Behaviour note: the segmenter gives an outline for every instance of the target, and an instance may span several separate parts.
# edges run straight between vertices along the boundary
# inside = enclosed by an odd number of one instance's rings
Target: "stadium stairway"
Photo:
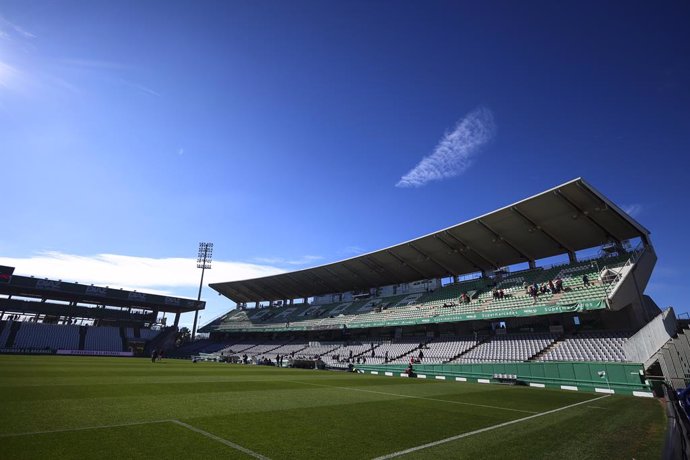
[[[368,348],[364,351],[357,354],[353,354],[352,358],[363,357],[361,356],[367,357],[371,356],[371,352],[376,350],[381,344],[379,343],[374,343],[373,346]]]
[[[416,357],[419,353],[420,350],[424,351],[423,347],[421,350],[418,346],[413,349],[407,352],[394,357],[388,360],[391,361],[395,361],[401,358],[406,357]],[[419,342],[425,346],[431,341],[426,340],[422,340]]]
[[[557,347],[564,341],[569,338],[562,334],[546,347],[530,357],[527,361],[539,361],[541,357],[548,353],[548,352]]]
[[[119,332],[122,343],[122,350],[127,350],[127,339],[125,331],[125,327],[119,327]]]
[[[85,348],[86,337],[87,331],[87,326],[80,326],[79,331],[79,350],[84,350]]]
[[[489,341],[490,341],[491,337],[489,336],[486,336],[482,337],[478,337],[478,339],[476,343],[472,346],[464,351],[454,356],[445,363],[451,363],[460,358],[464,355],[471,352],[473,350],[479,346]]]
[[[9,348],[13,347],[16,337],[17,334],[20,328],[22,323],[17,321],[13,321],[12,323],[11,321],[11,326],[9,334],[6,342],[5,347]]]

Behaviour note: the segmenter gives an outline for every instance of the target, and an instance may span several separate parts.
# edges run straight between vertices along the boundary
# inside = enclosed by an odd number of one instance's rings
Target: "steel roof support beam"
[[[466,250],[470,250],[476,254],[490,266],[496,269],[499,268],[498,264],[485,256],[477,250],[471,247],[465,243],[460,239],[448,231],[447,230],[443,233],[447,235],[452,239],[458,243]]]
[[[314,278],[315,279],[332,291],[331,293],[337,293],[338,289],[321,277],[317,274],[316,270],[312,273],[311,273]]]
[[[584,186],[578,182],[577,187],[584,191],[590,196],[594,198],[599,204],[600,208],[606,208],[611,209],[609,205],[598,196],[590,189]],[[616,240],[619,244],[622,240],[622,239],[615,236],[611,236]],[[647,242],[646,234],[643,234],[642,237],[643,241]],[[619,215],[619,217],[629,223],[625,217]],[[594,220],[594,218],[588,215],[589,219],[596,223]]]
[[[442,263],[436,260],[421,250],[416,246],[412,243],[407,244],[421,255],[439,267],[446,271],[448,276],[455,276],[454,271],[447,267]]]
[[[385,279],[382,275],[377,269],[373,267],[370,261],[366,259],[362,259],[358,261],[363,265],[366,266],[367,269],[378,278],[382,279],[384,281],[380,281],[385,283]],[[379,283],[376,284],[380,284],[380,282]]]
[[[580,215],[584,216],[586,220],[590,222],[603,233],[606,239],[614,239],[617,243],[621,241],[615,237],[605,228],[593,219],[583,210],[571,200],[558,190],[553,191],[556,196],[566,203],[576,212]]]
[[[287,297],[291,297],[286,295],[278,290],[270,286],[266,287],[266,283],[262,283],[262,289],[271,294],[269,295],[271,295],[277,298],[273,300],[278,300]],[[256,283],[259,284],[259,280],[255,280]],[[272,300],[270,299],[263,299],[266,300]]]
[[[227,287],[228,290],[235,293],[234,295],[240,298],[241,299],[240,301],[244,303],[252,301],[252,296],[247,296],[247,294],[235,288]]]
[[[339,283],[340,279],[340,276],[328,267],[324,266],[323,269],[324,270],[334,277]],[[340,287],[335,288],[337,293],[343,293],[346,288],[341,287]]]
[[[522,250],[518,248],[512,243],[505,238],[490,227],[480,219],[477,219],[476,222],[482,227],[486,230],[493,235],[493,237],[499,240],[515,251],[523,258],[528,261],[534,261],[534,258],[528,255]]]
[[[302,284],[297,281],[290,273],[284,273],[285,277],[287,278],[299,288]],[[298,291],[296,289],[295,291],[298,296],[299,297],[303,297],[303,291],[296,292]],[[285,300],[290,299],[294,298],[289,296],[287,297],[280,300],[282,300],[287,301]]]
[[[411,264],[398,255],[394,254],[392,251],[388,250],[386,252],[400,262],[403,266],[407,266],[408,267],[417,273],[423,278],[421,279],[431,279],[436,278],[428,275]]]
[[[351,273],[362,282],[369,287],[375,287],[377,283],[372,281],[368,280],[360,274],[355,270],[352,269],[343,263],[339,264],[346,270],[350,272]]]
[[[304,291],[301,290],[302,286],[298,283],[295,289],[288,282],[287,286],[283,281],[278,288],[284,293],[286,288],[288,293],[292,292],[294,294],[288,296],[287,298],[299,298],[304,297]],[[277,300],[282,300],[286,298],[282,298]],[[275,284],[279,284],[275,281],[274,282]]]
[[[238,286],[238,290],[242,292],[249,293],[244,295],[247,295],[248,301],[259,302],[266,300],[266,292],[260,292],[250,287],[245,283]]]
[[[375,259],[370,256],[366,256],[366,259],[370,262],[376,267],[376,271],[380,277],[386,280],[386,284],[390,284],[390,278],[385,276],[384,273],[388,275],[393,274],[397,279],[400,275],[400,271],[395,267],[389,268],[384,267]],[[392,284],[396,284],[394,281]]]
[[[366,257],[361,258],[360,262],[368,268],[372,272],[377,276],[383,280],[382,283],[387,283],[387,279],[382,273],[388,271],[370,257],[366,255]]]
[[[376,277],[379,280],[375,282],[371,285],[376,287],[388,284],[388,279],[379,272],[376,268],[372,267],[370,262],[365,259],[361,259],[357,261],[365,266],[369,271],[370,274]]]
[[[246,293],[243,295],[247,296],[247,301],[251,302],[252,301],[258,302],[266,299],[264,298],[265,294],[263,294],[249,287],[247,283],[236,284],[237,287],[233,288],[239,292],[246,291],[250,292],[248,296]]]
[[[483,271],[483,269],[474,262],[463,253],[458,248],[451,245],[446,241],[438,234],[434,234],[433,236],[436,240],[440,242],[453,252],[453,254],[456,254],[464,259],[478,271]]]
[[[510,209],[519,216],[526,222],[541,232],[559,246],[569,252],[574,252],[572,248],[560,240],[556,237],[550,232],[546,230],[535,222],[522,211],[520,211],[515,205]]]
[[[240,302],[251,302],[254,298],[255,293],[250,293],[248,296],[245,290],[239,288],[242,287],[246,287],[243,285],[226,285],[220,288],[221,290],[231,293],[236,293],[239,298]],[[225,296],[232,298],[229,294]],[[236,302],[238,300],[232,299]]]

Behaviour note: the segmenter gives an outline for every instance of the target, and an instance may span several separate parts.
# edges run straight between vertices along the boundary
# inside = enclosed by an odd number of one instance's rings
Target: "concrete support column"
[[[532,260],[530,260],[529,263],[529,268],[531,269],[535,269],[536,267],[536,261]]]
[[[179,323],[179,320],[181,315],[179,311],[178,311],[175,316],[174,322],[174,326],[177,327],[178,327]]]
[[[575,252],[571,252],[573,251],[569,252],[568,253],[569,261],[572,265],[573,264],[577,262],[577,258]]]

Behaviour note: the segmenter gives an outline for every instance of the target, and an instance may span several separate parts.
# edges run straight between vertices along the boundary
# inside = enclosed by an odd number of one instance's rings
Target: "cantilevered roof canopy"
[[[157,311],[175,313],[183,313],[205,309],[205,301],[198,301],[185,298],[171,297],[120,289],[76,283],[14,275],[10,277],[7,283],[0,283],[0,295],[40,299],[41,302],[54,301],[98,305],[104,305],[123,308],[139,308]]]
[[[505,266],[595,247],[610,242],[618,242],[639,237],[647,244],[649,232],[632,218],[582,179],[578,178],[534,196],[476,218],[404,243],[341,261],[307,269],[254,279],[210,284],[212,288],[237,303],[301,298],[395,284],[492,270]]]

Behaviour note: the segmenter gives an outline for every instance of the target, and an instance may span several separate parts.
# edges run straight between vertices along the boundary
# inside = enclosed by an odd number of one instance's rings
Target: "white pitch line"
[[[203,430],[178,420],[171,420],[171,422],[216,441],[234,449],[238,450],[252,457],[262,460],[270,460],[269,458],[242,446]]]
[[[472,431],[418,446],[395,452],[378,457],[372,460],[384,460],[397,457],[428,448],[485,432],[511,425],[564,410],[580,405],[589,403],[598,400],[610,397],[610,395],[607,395],[591,399],[548,411],[491,426]]]
[[[163,420],[158,420],[142,422],[137,422],[86,427],[52,430],[39,431],[19,433],[0,433],[0,438],[48,434],[70,432],[123,427],[162,423],[173,423],[212,439],[260,460],[270,460],[269,458],[237,444],[200,429],[188,424],[175,419],[165,419]]]
[[[533,414],[537,414],[537,412],[510,408],[498,406],[487,405],[457,401],[424,397],[385,392],[349,387],[344,387],[331,385],[319,384],[309,382],[291,381],[292,382],[316,386],[340,389],[345,390],[369,393],[413,399],[423,400],[447,403],[494,409]]]
[[[160,420],[136,422],[119,424],[92,426],[76,428],[72,428],[53,430],[38,431],[19,433],[0,433],[0,438],[9,437],[28,436],[33,435],[46,434],[81,431],[113,428],[133,426],[152,424],[174,422],[174,420],[168,419]]]

